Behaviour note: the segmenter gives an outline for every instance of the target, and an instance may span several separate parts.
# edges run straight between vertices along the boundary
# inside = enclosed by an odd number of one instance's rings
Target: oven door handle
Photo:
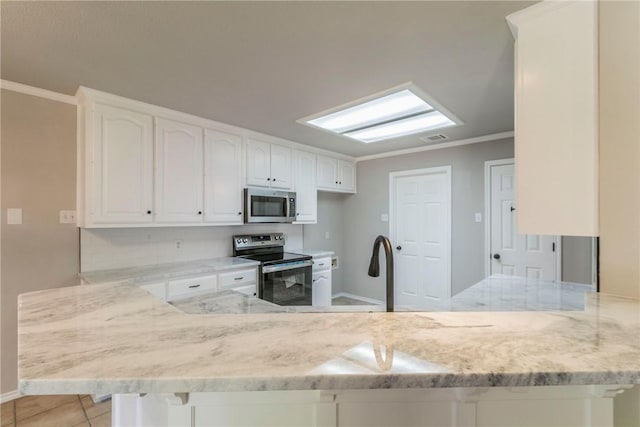
[[[312,260],[306,260],[303,262],[282,266],[267,266],[262,268],[262,272],[266,274],[269,273],[281,271],[285,271],[295,269],[304,268],[312,266],[313,262]]]

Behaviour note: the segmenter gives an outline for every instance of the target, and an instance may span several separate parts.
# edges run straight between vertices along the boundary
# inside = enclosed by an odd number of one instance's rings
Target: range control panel
[[[283,233],[271,233],[269,234],[239,235],[233,236],[234,249],[238,250],[256,248],[270,246],[285,246],[285,237]]]

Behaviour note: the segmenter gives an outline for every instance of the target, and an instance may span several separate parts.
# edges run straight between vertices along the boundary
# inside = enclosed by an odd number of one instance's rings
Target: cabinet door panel
[[[203,143],[202,128],[174,121],[157,118],[156,123],[156,214],[156,220],[160,222],[202,222],[203,172],[202,149]]]
[[[242,138],[237,135],[214,130],[205,130],[205,168],[204,172],[205,178],[205,222],[239,224],[243,223],[242,210],[242,193],[243,189],[242,170]]]
[[[152,210],[153,154],[152,116],[104,105],[95,104],[93,120],[94,134],[92,184],[92,193],[91,222],[101,224],[144,223],[151,222],[153,216],[148,213]]]
[[[336,189],[338,180],[338,171],[337,160],[335,159],[323,156],[317,156],[317,185],[319,189]]]
[[[295,175],[296,207],[296,222],[315,223],[317,220],[317,197],[316,174],[316,155],[311,153],[296,151],[294,155],[295,162]]]
[[[292,187],[292,151],[290,148],[277,145],[271,145],[271,188],[290,190]]]
[[[338,163],[339,170],[338,177],[338,188],[345,191],[355,191],[355,164],[345,161],[339,160]]]
[[[247,184],[253,186],[269,187],[271,182],[270,171],[270,144],[252,139],[249,139],[247,143]]]

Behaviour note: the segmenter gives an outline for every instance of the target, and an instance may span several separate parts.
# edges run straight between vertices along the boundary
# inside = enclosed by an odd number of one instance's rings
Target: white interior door
[[[451,294],[451,166],[394,173],[390,174],[391,202],[391,231],[392,241],[395,246],[395,298],[398,305],[421,307],[426,305],[429,301],[449,298]]]
[[[556,236],[526,235],[518,234],[516,227],[517,209],[515,205],[514,164],[493,165],[490,168],[490,229],[490,274],[501,274],[553,281],[556,277]]]

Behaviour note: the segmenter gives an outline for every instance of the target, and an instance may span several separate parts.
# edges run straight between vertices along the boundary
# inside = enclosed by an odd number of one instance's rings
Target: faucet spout
[[[372,277],[380,277],[379,254],[380,245],[384,246],[386,261],[386,312],[394,312],[394,275],[393,252],[391,243],[387,237],[379,235],[374,242],[373,250],[368,271],[368,275]]]

